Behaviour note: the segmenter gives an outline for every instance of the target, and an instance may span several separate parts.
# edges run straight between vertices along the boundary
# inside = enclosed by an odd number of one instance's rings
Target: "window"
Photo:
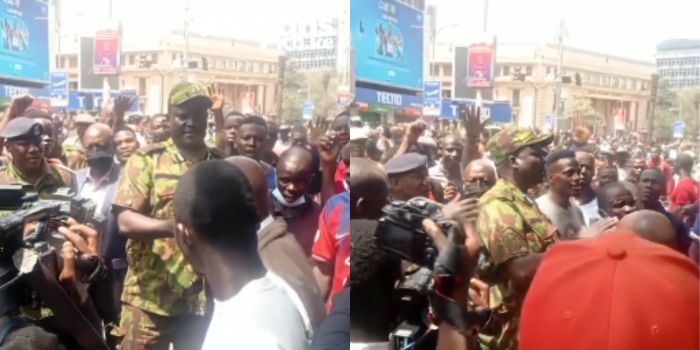
[[[130,66],[134,66],[135,64],[135,56],[136,55],[132,54],[127,56],[129,57],[128,59],[128,63]]]
[[[610,77],[608,76],[603,76],[602,79],[602,85],[605,86],[610,86]]]
[[[450,64],[446,64],[444,67],[443,71],[443,75],[446,76],[452,76],[452,65]]]
[[[532,66],[526,66],[525,73],[526,76],[532,76],[532,70],[533,72]]]
[[[648,83],[647,81],[643,81],[642,86],[642,91],[644,91],[648,90]]]
[[[508,66],[503,66],[503,74],[501,75],[506,76],[510,76],[510,67]]]
[[[77,90],[78,88],[78,82],[76,81],[74,82],[69,82],[69,89],[72,90]]]
[[[78,64],[77,63],[77,57],[69,57],[69,61],[68,62],[69,68],[76,68]]]
[[[159,55],[157,54],[151,54],[151,62],[152,64],[156,64],[158,63],[158,59]]]
[[[512,106],[515,107],[519,107],[520,94],[520,90],[516,89],[512,91]]]
[[[270,71],[268,72],[272,73],[275,73],[277,70],[277,64],[270,64]]]
[[[146,95],[147,91],[146,92],[147,88],[146,79],[147,78],[141,77],[139,79],[139,94],[142,95]]]
[[[446,99],[450,99],[451,97],[451,90],[442,90],[442,98]]]

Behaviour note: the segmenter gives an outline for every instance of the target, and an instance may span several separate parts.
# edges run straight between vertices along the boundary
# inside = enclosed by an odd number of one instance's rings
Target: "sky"
[[[565,45],[609,54],[649,61],[653,61],[656,44],[670,38],[700,38],[700,0],[489,0],[488,31],[496,35],[500,41],[516,41],[541,43],[553,40],[560,21],[565,20],[568,33]],[[158,36],[176,28],[182,28],[186,4],[190,4],[193,31],[208,34],[275,42],[279,38],[284,24],[299,19],[320,17],[327,13],[340,13],[341,2],[350,0],[114,0],[114,17],[123,21],[127,40],[144,40]],[[465,43],[482,32],[484,0],[425,0],[437,8],[437,28],[447,27],[438,34],[438,42]],[[63,0],[64,32],[74,32],[97,26],[106,17],[109,0]]]

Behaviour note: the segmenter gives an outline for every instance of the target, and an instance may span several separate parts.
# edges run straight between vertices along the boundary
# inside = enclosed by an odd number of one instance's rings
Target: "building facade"
[[[672,39],[663,42],[657,45],[656,52],[656,63],[660,77],[670,88],[695,87],[700,86],[700,40],[676,39]]]
[[[153,114],[167,111],[167,96],[171,88],[183,79],[185,73],[188,80],[206,84],[216,83],[223,88],[226,103],[225,110],[231,110],[262,115],[276,115],[281,102],[281,83],[279,67],[282,49],[272,46],[266,46],[257,42],[190,34],[187,46],[184,36],[180,33],[174,33],[163,38],[157,43],[140,47],[123,46],[119,79],[119,86],[111,89],[132,90],[137,91],[140,99],[140,109],[143,113]],[[74,90],[82,89],[79,85],[79,58],[77,53],[62,53],[58,62],[59,70],[69,72],[69,89]],[[187,58],[182,58],[187,50]]]
[[[546,128],[554,113],[556,87],[561,86],[561,109],[560,118],[549,125],[550,129],[555,122],[558,129],[567,130],[576,124],[578,116],[574,111],[574,105],[577,98],[587,98],[591,100],[592,106],[604,122],[601,127],[608,131],[617,130],[646,130],[652,101],[650,89],[651,76],[656,70],[653,63],[619,57],[568,47],[564,49],[561,74],[566,82],[558,82],[556,71],[559,60],[558,45],[541,45],[498,42],[496,50],[497,55],[495,71],[494,101],[509,101],[513,108],[513,120],[520,126]],[[430,64],[430,80],[442,82],[442,97],[447,98],[454,97],[454,46],[437,44],[436,59]]]
[[[306,71],[316,69],[324,69],[335,70],[338,65],[338,55],[339,19],[316,19],[314,20],[300,21],[285,25],[282,39],[283,47],[286,52],[287,59],[290,67],[302,71]]]

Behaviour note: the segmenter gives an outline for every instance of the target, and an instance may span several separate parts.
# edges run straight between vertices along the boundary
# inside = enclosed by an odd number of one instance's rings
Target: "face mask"
[[[90,149],[86,151],[86,159],[88,162],[95,161],[103,159],[107,159],[112,160],[114,157],[114,152],[106,150],[98,149]]]
[[[162,142],[168,139],[170,135],[164,131],[160,130],[156,130],[151,133],[151,136],[154,143],[161,142]]]
[[[305,196],[300,196],[296,201],[292,202],[287,201],[281,193],[277,187],[272,193],[272,195],[276,198],[278,202],[284,206],[289,207],[294,207],[305,204],[306,203]]]

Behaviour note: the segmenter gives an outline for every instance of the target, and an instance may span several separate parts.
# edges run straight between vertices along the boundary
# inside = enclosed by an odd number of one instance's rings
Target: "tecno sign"
[[[390,105],[401,106],[402,106],[402,95],[398,94],[395,94],[386,92],[376,91],[377,103]]]

